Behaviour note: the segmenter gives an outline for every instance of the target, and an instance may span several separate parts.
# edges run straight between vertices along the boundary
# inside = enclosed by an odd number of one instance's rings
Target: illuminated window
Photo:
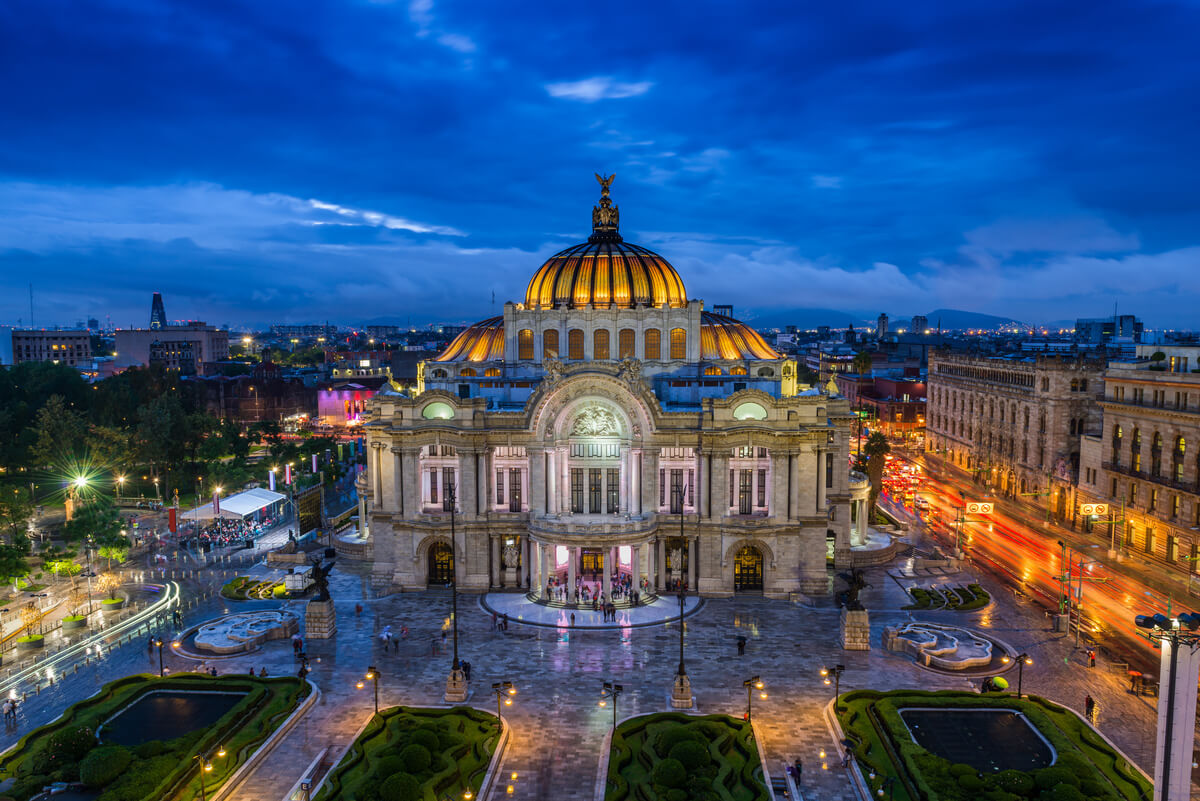
[[[584,351],[584,332],[579,329],[571,329],[568,333],[568,358],[574,360],[582,360]]]
[[[464,368],[460,370],[460,376],[465,377],[472,377],[476,376],[476,371],[472,368]]]
[[[620,329],[618,336],[618,358],[622,359],[635,357],[635,332],[631,329]]]
[[[501,374],[501,370],[498,368],[489,368],[485,370],[484,375],[486,377],[499,377]]]
[[[673,360],[681,360],[686,358],[686,345],[687,335],[685,329],[672,329],[670,332],[670,358]]]
[[[649,329],[645,332],[644,339],[644,358],[648,360],[657,360],[661,358],[661,332],[657,329]]]
[[[533,331],[529,329],[523,329],[518,332],[518,360],[532,360],[534,357],[534,338]]]
[[[548,330],[543,333],[543,359],[557,358],[559,353],[559,332],[556,330]]]
[[[735,366],[730,369],[730,375],[747,375],[748,371],[745,367],[741,366]]]
[[[610,358],[609,353],[610,339],[608,329],[597,329],[594,333],[594,345],[593,358],[597,360],[606,360]]]
[[[705,369],[704,374],[707,375],[721,375],[722,371],[720,367],[712,366]],[[674,356],[674,352],[672,355]],[[674,351],[674,345],[673,348]]]

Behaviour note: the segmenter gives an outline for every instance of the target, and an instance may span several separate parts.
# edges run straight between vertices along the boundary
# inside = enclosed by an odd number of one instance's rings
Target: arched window
[[[559,334],[558,330],[551,329],[543,332],[543,359],[558,358],[559,352]]]
[[[529,329],[521,329],[518,333],[518,360],[532,360],[534,351],[534,338],[533,331]]]
[[[484,371],[484,377],[497,377],[501,376],[501,370],[498,368],[489,368]]]
[[[741,366],[735,366],[730,369],[730,375],[747,375],[748,371],[745,367]]]
[[[774,369],[770,367],[763,367],[758,369],[757,374],[760,377],[765,377],[769,378],[774,376]]]
[[[1028,407],[1025,407],[1024,412],[1024,430],[1027,431],[1029,430],[1030,422],[1030,411]]]
[[[685,329],[678,328],[670,330],[670,359],[675,360],[681,360],[686,358],[687,333]]]
[[[447,377],[447,371],[443,369],[436,369],[432,371],[431,377],[435,379],[443,379]]]
[[[618,338],[618,359],[636,358],[635,341],[635,333],[633,329],[626,328],[619,331]]]
[[[593,359],[598,360],[607,360],[610,358],[609,349],[610,342],[609,331],[606,329],[597,329],[594,333],[594,338]]]
[[[477,374],[475,369],[467,367],[468,368],[462,368],[459,373],[460,377],[475,377]]]
[[[644,335],[644,358],[647,360],[656,360],[661,359],[661,332],[657,329],[647,329]]]
[[[722,374],[721,368],[716,366],[710,366],[705,369],[704,375],[716,375],[718,376]]]
[[[582,360],[584,357],[584,332],[579,329],[571,329],[568,333],[568,358],[572,360]]]

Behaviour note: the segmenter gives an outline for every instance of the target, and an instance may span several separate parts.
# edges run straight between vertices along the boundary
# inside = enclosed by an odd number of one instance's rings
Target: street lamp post
[[[767,698],[764,682],[757,675],[743,681],[743,684],[747,691],[747,707],[745,715],[745,720],[750,721],[752,717],[752,697],[754,690],[760,691],[760,698],[764,700]]]
[[[447,679],[444,701],[451,703],[460,703],[467,699],[467,687],[458,652],[457,600],[456,517],[456,485],[450,484],[445,489],[442,509],[450,512],[451,534],[451,578],[452,600],[451,619],[453,646],[453,655],[451,671]]]
[[[497,703],[497,725],[498,731],[502,729],[501,710],[501,702],[506,706],[512,706],[512,696],[516,694],[516,690],[511,681],[496,682],[492,684],[492,691],[496,695]]]
[[[1200,663],[1200,614],[1182,613],[1173,618],[1160,613],[1151,615],[1136,615],[1134,622],[1138,628],[1149,630],[1139,634],[1157,645],[1161,649],[1160,685],[1166,684],[1166,695],[1158,704],[1158,736],[1153,787],[1155,801],[1186,801],[1190,796],[1190,767],[1193,758],[1191,744],[1195,723],[1196,709],[1194,689]]]
[[[213,771],[211,759],[214,753],[210,751],[206,754],[198,754],[193,756],[193,760],[198,760],[200,767],[199,773],[200,781],[201,801],[206,801],[205,773]],[[224,757],[226,753],[223,746],[218,746],[214,756],[220,757]]]
[[[684,620],[686,597],[686,583],[681,581],[679,585],[678,599],[679,603],[679,660],[672,691],[671,704],[673,708],[685,709],[693,707],[693,701],[689,678],[686,671],[684,653],[685,624]],[[679,512],[680,533],[681,541],[684,537],[684,500],[683,487],[679,486],[675,491]]]
[[[163,677],[165,674],[163,658],[163,652],[164,642],[161,636],[159,636],[153,641],[158,650],[158,654],[160,671],[160,677]]]
[[[374,709],[375,715],[379,715],[379,686],[378,682],[379,676],[379,672],[376,666],[371,665],[364,677],[367,680],[373,682],[374,698]],[[356,689],[363,689],[365,685],[363,680],[356,682]],[[302,669],[307,668],[307,664],[303,664]]]
[[[835,689],[834,704],[836,713],[838,710],[838,700],[840,696],[840,677],[846,668],[841,664],[836,664],[835,666],[822,668],[820,675],[825,678],[823,683],[827,686],[831,684],[830,676]]]
[[[1022,696],[1023,667],[1028,664],[1032,664],[1032,658],[1026,653],[1022,653],[1016,657],[1018,664],[1018,681],[1017,696],[1019,700]],[[1007,664],[1012,660],[1007,655],[1002,658],[1002,663]]]
[[[617,721],[617,707],[618,699],[623,690],[623,685],[607,681],[605,681],[602,686],[601,697],[599,704],[600,708],[606,706],[608,697],[612,699],[612,703],[613,721],[612,725],[614,732]]]

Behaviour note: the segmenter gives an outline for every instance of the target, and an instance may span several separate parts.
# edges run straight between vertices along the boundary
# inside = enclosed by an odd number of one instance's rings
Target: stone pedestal
[[[305,639],[328,639],[334,637],[336,633],[336,621],[333,601],[311,601],[306,605],[305,628]]]
[[[502,571],[502,586],[506,588],[515,588],[519,587],[519,581],[516,567],[505,567]]]
[[[463,703],[467,700],[468,694],[468,687],[465,675],[461,669],[452,669],[447,679],[444,700],[447,703]]]
[[[870,635],[869,616],[867,610],[850,610],[843,608],[840,617],[840,642],[844,650],[866,651],[870,650]]]
[[[672,694],[670,703],[672,708],[679,709],[689,709],[693,707],[694,701],[692,694],[689,677],[685,674],[676,674],[674,678]]]

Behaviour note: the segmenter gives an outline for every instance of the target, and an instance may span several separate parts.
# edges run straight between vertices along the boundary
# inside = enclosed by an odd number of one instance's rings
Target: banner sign
[[[169,531],[173,533],[177,533],[177,508],[171,507],[169,510]]]
[[[292,484],[291,464],[287,464],[289,465],[285,465],[285,484],[290,485]]]
[[[315,473],[318,471],[318,457],[316,453],[312,453],[312,472]]]
[[[214,512],[214,517],[220,517],[219,493],[215,492],[214,491],[212,503]]]
[[[276,488],[276,479],[275,470],[271,469],[269,472],[269,490],[274,492]]]

